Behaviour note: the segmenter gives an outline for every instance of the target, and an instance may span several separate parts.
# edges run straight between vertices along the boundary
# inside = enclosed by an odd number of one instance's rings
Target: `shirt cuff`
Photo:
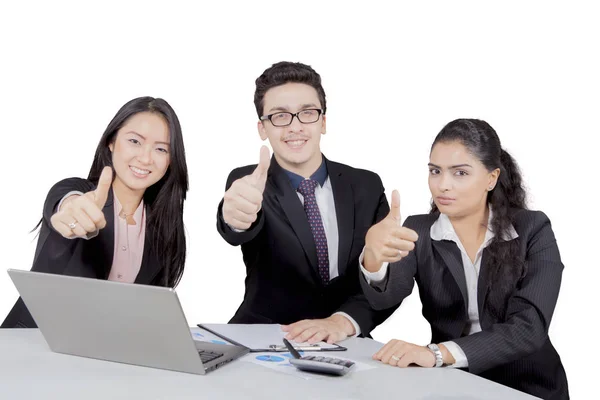
[[[346,317],[351,323],[354,327],[355,331],[355,334],[351,336],[347,336],[350,338],[351,337],[357,337],[361,332],[360,327],[357,323],[351,316],[344,312],[337,312],[332,315],[340,315]]]
[[[61,211],[60,210],[60,208],[63,202],[69,197],[73,195],[83,195],[85,194],[79,191],[70,191],[64,196],[62,198],[58,204],[55,210],[55,212]]]
[[[368,284],[375,284],[380,283],[385,280],[389,264],[388,262],[384,262],[382,266],[379,271],[374,272],[370,272],[365,269],[363,265],[364,255],[365,249],[364,247],[359,257],[359,265],[362,272]]]
[[[466,356],[464,352],[459,345],[452,341],[442,343],[448,350],[455,359],[455,363],[447,365],[448,367],[457,368],[468,368],[468,361]]]

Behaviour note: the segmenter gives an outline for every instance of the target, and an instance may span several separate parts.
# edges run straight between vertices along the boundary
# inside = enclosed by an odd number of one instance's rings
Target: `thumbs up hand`
[[[106,203],[108,196],[109,190],[111,189],[112,181],[112,167],[105,167],[102,172],[100,177],[98,183],[96,190],[89,192],[84,195],[95,203],[101,211]]]
[[[367,233],[365,240],[365,248],[363,264],[364,268],[371,272],[377,272],[382,266],[384,262],[396,262],[408,255],[409,251],[413,250],[418,237],[417,233],[413,230],[401,226],[400,205],[400,196],[398,191],[394,190],[392,194],[392,200],[389,214],[381,221],[370,228]]]
[[[112,182],[112,167],[105,167],[102,172],[96,189],[81,195],[73,195],[64,200],[59,211],[52,215],[51,220],[51,226],[65,238],[84,237],[105,227],[106,221],[102,210],[108,198],[108,193],[111,188]]]
[[[263,193],[265,188],[270,161],[270,154],[269,150],[266,146],[262,146],[260,153],[260,161],[253,173],[234,181],[230,188],[226,192],[224,196],[223,211],[223,216],[224,220],[230,227],[241,230],[247,230],[257,218],[258,213],[262,207]]]

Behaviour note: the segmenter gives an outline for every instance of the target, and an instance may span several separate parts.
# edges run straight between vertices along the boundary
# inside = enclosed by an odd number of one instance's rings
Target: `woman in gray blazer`
[[[459,368],[544,399],[569,399],[567,378],[559,356],[548,338],[548,330],[559,292],[563,267],[555,238],[548,218],[543,212],[527,210],[521,175],[513,158],[504,150],[494,129],[482,120],[460,119],[451,122],[438,134],[432,146],[429,165],[429,185],[433,200],[429,214],[408,217],[401,228],[398,192],[393,192],[391,214],[368,231],[361,263],[360,283],[368,300],[375,309],[384,309],[398,305],[411,293],[415,280],[419,288],[424,316],[432,326],[432,344],[421,346],[393,339],[372,357],[385,363],[401,367],[416,364],[423,367],[439,367],[444,365]]]

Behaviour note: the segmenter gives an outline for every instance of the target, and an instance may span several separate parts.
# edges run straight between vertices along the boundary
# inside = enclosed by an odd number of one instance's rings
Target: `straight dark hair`
[[[170,138],[170,164],[164,176],[156,183],[145,190],[143,197],[146,209],[146,230],[152,233],[153,241],[153,249],[163,268],[160,284],[164,286],[175,287],[181,279],[184,269],[186,254],[186,243],[183,219],[183,208],[189,184],[185,152],[181,128],[177,115],[169,104],[161,98],[145,97],[139,97],[124,104],[108,125],[98,144],[88,178],[92,183],[97,184],[104,166],[112,166],[112,153],[108,146],[115,141],[117,132],[133,115],[143,112],[147,112],[157,114],[163,117],[168,126]]]
[[[300,83],[308,85],[314,88],[317,92],[323,113],[326,114],[326,95],[321,83],[321,77],[311,66],[297,62],[291,62],[284,61],[274,64],[263,72],[255,81],[256,87],[254,97],[254,102],[259,119],[263,115],[264,109],[264,96],[269,89],[288,83]]]
[[[486,121],[475,119],[457,119],[447,124],[436,137],[432,145],[432,149],[438,143],[458,142],[465,146],[469,152],[481,161],[488,171],[492,171],[499,167],[500,173],[497,184],[487,195],[487,202],[493,211],[491,226],[494,236],[487,248],[487,254],[489,258],[485,263],[490,267],[487,277],[488,283],[491,290],[488,297],[491,312],[499,317],[505,314],[507,298],[515,288],[518,281],[526,272],[524,260],[519,256],[518,245],[518,239],[507,241],[503,239],[508,237],[517,212],[526,208],[526,192],[523,186],[521,173],[515,160],[502,148],[500,140],[495,130]],[[432,200],[430,213],[440,212]]]

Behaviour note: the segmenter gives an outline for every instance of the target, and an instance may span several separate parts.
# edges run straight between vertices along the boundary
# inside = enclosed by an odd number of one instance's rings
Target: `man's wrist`
[[[372,273],[374,273],[378,272],[381,268],[383,264],[383,262],[378,261],[375,256],[374,252],[372,251],[367,247],[365,247],[364,253],[363,264],[364,268],[368,271]]]
[[[335,314],[331,316],[330,315],[329,319],[340,326],[341,330],[348,336],[352,336],[356,334],[355,328],[351,321],[343,315]]]

